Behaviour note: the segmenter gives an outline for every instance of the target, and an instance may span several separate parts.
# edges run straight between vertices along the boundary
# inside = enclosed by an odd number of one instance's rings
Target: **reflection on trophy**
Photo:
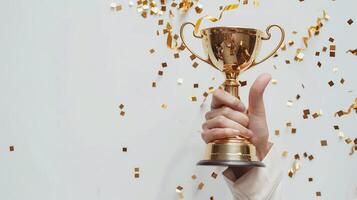
[[[202,39],[203,47],[207,59],[201,57],[194,53],[185,42],[183,32],[185,25],[194,25],[193,23],[187,22],[181,25],[180,34],[182,41],[190,52],[198,58],[224,73],[226,79],[223,85],[225,91],[238,98],[239,98],[239,83],[237,80],[238,75],[254,66],[263,62],[275,54],[280,47],[284,40],[285,34],[283,29],[277,25],[271,25],[267,27],[266,34],[261,31],[256,29],[233,27],[215,27],[202,29],[199,35],[193,32],[194,37]],[[211,165],[234,166],[251,166],[262,167],[265,165],[257,158],[255,146],[250,143],[247,139],[240,137],[236,138],[229,138],[213,141],[207,145],[204,160],[199,161],[197,165]],[[275,49],[260,61],[255,61],[261,47],[262,40],[268,40],[271,38],[270,29],[276,26],[281,32],[281,38]]]

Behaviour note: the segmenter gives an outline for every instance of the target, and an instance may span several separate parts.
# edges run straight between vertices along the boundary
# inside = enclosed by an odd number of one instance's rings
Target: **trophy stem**
[[[240,99],[239,94],[239,84],[237,80],[235,79],[226,79],[224,83],[223,84],[224,90],[229,93],[233,96],[238,98],[239,99]]]

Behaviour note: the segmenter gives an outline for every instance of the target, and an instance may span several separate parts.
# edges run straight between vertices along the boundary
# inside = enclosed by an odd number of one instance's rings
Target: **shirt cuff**
[[[268,199],[271,197],[278,186],[281,180],[283,175],[281,161],[282,163],[281,157],[278,152],[277,148],[273,145],[263,161],[266,167],[255,167],[253,168],[234,182],[230,180],[234,175],[233,171],[229,168],[223,172],[224,177],[233,195],[237,199],[253,199],[251,200],[260,199],[258,200]]]

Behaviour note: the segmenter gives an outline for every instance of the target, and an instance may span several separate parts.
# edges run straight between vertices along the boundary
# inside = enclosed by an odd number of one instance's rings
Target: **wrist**
[[[269,152],[271,147],[273,144],[269,142],[265,143],[265,144],[260,146],[260,147],[256,149],[257,153],[257,155],[260,161],[262,161],[268,153]]]

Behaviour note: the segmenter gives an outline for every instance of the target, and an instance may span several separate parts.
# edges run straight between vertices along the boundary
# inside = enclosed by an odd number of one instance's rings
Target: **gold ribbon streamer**
[[[207,20],[208,20],[214,23],[215,22],[219,21],[222,17],[224,12],[226,11],[233,10],[239,7],[239,4],[232,4],[225,6],[221,12],[218,18],[216,17],[215,17],[208,15],[204,16],[200,18],[196,21],[194,29],[194,32],[197,36],[199,33],[199,28],[201,24],[204,19]]]
[[[354,109],[357,111],[357,98],[355,98],[355,102],[349,107],[347,111],[339,110],[341,111],[336,112],[334,116],[336,117],[337,116],[341,117],[341,116],[349,114],[353,111],[351,110]]]
[[[353,49],[355,50],[351,49],[349,50],[345,53],[350,53],[357,56],[357,49]]]
[[[299,48],[297,49],[295,54],[295,58],[294,59],[299,62],[302,61],[304,56],[302,52],[306,49],[308,48],[308,43],[311,38],[313,35],[318,33],[320,29],[323,25],[322,22],[325,21],[329,20],[330,17],[327,14],[325,10],[323,11],[323,15],[322,17],[318,17],[316,21],[316,25],[314,26],[310,26],[307,31],[308,32],[308,36],[302,37],[303,42],[304,46],[305,47]]]

